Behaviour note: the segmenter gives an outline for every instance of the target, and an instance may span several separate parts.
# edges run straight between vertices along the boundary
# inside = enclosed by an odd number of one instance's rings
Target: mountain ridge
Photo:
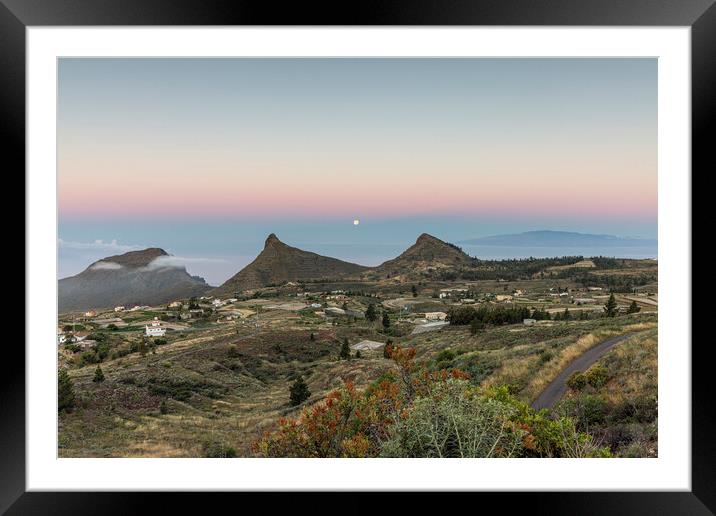
[[[169,265],[151,266],[159,258],[170,255],[161,248],[149,248],[112,256],[95,261],[79,274],[58,280],[58,311],[82,310],[90,308],[110,308],[114,306],[152,305],[203,294],[211,288],[202,278],[190,275],[183,266]]]
[[[517,247],[524,246],[561,246],[565,247],[572,246],[605,246],[624,247],[657,245],[657,239],[651,239],[627,237],[621,237],[605,234],[596,234],[548,230],[538,230],[526,232],[498,235],[461,240],[457,243],[468,245],[501,246],[513,246]]]

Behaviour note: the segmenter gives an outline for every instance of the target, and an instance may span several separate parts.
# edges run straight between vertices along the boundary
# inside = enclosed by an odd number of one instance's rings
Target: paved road
[[[551,408],[563,397],[567,390],[566,382],[572,373],[576,371],[585,371],[600,358],[613,347],[620,342],[632,336],[633,332],[610,338],[591,348],[574,360],[558,375],[556,379],[545,388],[531,405],[533,409]]]

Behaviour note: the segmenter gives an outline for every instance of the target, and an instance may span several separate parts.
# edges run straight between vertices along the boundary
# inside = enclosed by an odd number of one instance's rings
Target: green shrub
[[[588,384],[597,389],[605,385],[608,379],[608,374],[607,370],[603,367],[599,365],[595,365],[588,370],[586,374],[586,380]]]
[[[566,383],[569,388],[579,391],[583,389],[587,384],[587,378],[582,372],[576,371],[568,378]]]
[[[236,450],[232,447],[228,445],[218,442],[206,442],[203,446],[204,458],[235,458],[237,455]]]

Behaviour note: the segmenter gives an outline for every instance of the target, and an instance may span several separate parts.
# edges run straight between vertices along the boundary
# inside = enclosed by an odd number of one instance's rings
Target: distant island
[[[488,246],[525,247],[638,247],[657,246],[657,239],[619,237],[611,235],[545,230],[540,230],[514,234],[499,235],[462,240],[458,244]]]

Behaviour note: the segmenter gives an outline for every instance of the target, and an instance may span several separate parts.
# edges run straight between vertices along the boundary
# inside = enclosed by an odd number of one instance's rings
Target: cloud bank
[[[118,270],[124,267],[120,264],[113,262],[100,261],[89,267],[93,270]]]

